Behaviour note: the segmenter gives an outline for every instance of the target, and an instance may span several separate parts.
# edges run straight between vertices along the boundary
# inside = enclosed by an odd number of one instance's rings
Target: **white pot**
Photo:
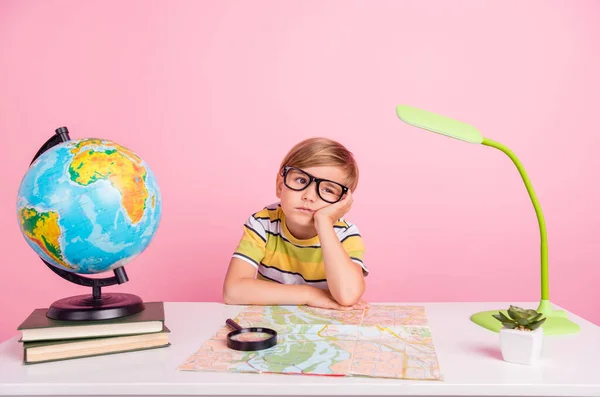
[[[528,365],[532,365],[537,362],[540,357],[543,339],[543,331],[541,327],[533,331],[525,331],[503,328],[500,331],[500,340],[502,356],[505,361],[510,362]]]

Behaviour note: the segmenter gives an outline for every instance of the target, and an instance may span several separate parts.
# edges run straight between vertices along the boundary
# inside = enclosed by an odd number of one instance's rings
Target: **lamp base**
[[[561,335],[578,333],[580,329],[579,325],[568,319],[566,313],[561,310],[553,310],[551,307],[550,302],[546,300],[542,300],[537,310],[539,313],[543,313],[547,319],[541,326],[545,335]],[[502,327],[501,323],[491,315],[501,312],[508,316],[508,312],[504,309],[500,310],[485,311],[476,313],[471,316],[471,321],[487,329],[498,333]]]

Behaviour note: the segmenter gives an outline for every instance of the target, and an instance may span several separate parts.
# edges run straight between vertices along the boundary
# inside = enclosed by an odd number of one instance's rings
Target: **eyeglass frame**
[[[344,196],[348,192],[349,188],[337,182],[328,179],[318,178],[299,168],[295,167],[287,166],[283,166],[281,174],[283,178],[284,185],[288,188],[294,191],[301,191],[306,190],[314,181],[316,184],[316,189],[318,197],[322,200],[330,204],[334,204],[340,201]],[[321,182],[329,182],[338,185],[342,188],[342,193],[336,201],[332,202],[325,199],[321,196],[319,188]],[[309,181],[304,188],[300,189],[295,189],[289,186],[286,182],[286,178],[287,174],[291,170],[296,170],[301,172],[305,174],[309,177]]]

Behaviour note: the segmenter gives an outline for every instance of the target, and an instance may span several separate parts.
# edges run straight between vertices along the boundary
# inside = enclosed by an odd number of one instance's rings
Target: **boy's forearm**
[[[322,250],[326,276],[330,293],[339,304],[346,306],[350,306],[356,304],[363,295],[365,287],[364,277],[362,273],[362,268],[351,260],[344,249],[335,232],[332,225],[327,225],[317,228]]]
[[[249,304],[262,305],[281,305],[292,304],[305,305],[310,299],[310,294],[313,287],[305,285],[286,285],[257,279],[243,278],[234,281],[229,285],[225,285],[223,297],[226,304],[236,304],[245,305]]]

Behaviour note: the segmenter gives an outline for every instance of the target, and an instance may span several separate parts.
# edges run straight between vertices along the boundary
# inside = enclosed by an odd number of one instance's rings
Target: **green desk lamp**
[[[579,332],[579,326],[568,319],[564,311],[553,310],[549,298],[548,273],[548,258],[547,239],[545,222],[541,208],[530,181],[521,163],[513,152],[505,146],[499,143],[483,137],[477,129],[470,125],[456,120],[405,105],[399,105],[396,109],[397,114],[400,119],[410,125],[471,143],[493,147],[505,153],[515,164],[524,182],[534,207],[539,224],[541,241],[541,300],[537,310],[548,318],[542,326],[545,335],[571,334]],[[491,316],[500,311],[507,315],[506,310],[494,310],[476,313],[471,316],[471,320],[477,324],[492,331],[499,332],[503,324]]]

